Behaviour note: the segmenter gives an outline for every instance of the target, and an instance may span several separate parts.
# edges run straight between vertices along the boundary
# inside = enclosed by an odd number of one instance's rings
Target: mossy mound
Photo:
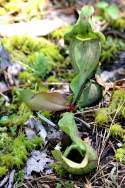
[[[28,140],[26,136],[22,133],[21,133],[15,138],[14,138],[10,136],[6,133],[2,133],[0,136],[0,151],[1,149],[0,156],[0,177],[1,177],[7,173],[7,171],[8,171],[13,168],[17,168],[20,169],[26,160],[31,151],[42,144],[42,139],[39,137],[35,137],[30,140]]]

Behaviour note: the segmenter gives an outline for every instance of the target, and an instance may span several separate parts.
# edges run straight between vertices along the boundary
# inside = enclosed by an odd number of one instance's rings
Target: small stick
[[[44,121],[53,127],[56,127],[56,124],[55,124],[44,116],[38,112],[35,113]]]
[[[0,188],[1,188],[7,183],[9,176],[8,174],[7,177],[6,175],[0,183]]]
[[[75,117],[75,119],[83,123],[86,127],[90,129],[91,128],[90,124],[89,124],[83,120],[77,117]]]
[[[14,178],[15,170],[12,170],[9,177],[9,182],[7,188],[12,188],[13,186]]]

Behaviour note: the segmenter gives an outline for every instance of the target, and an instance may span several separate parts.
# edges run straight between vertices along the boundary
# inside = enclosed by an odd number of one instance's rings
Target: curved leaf
[[[94,169],[96,166],[97,156],[96,152],[92,147],[92,146],[87,143],[80,138],[78,134],[78,130],[75,122],[73,113],[65,112],[67,113],[64,113],[63,117],[59,122],[59,127],[70,137],[73,142],[69,147],[67,147],[63,154],[62,154],[60,150],[55,149],[53,152],[55,158],[60,161],[62,165],[69,173],[76,174],[82,174],[87,173]],[[76,157],[74,155],[72,159],[69,159],[68,157],[72,151],[76,151],[78,156],[78,152],[79,154],[82,158],[81,162],[77,162],[75,161]]]

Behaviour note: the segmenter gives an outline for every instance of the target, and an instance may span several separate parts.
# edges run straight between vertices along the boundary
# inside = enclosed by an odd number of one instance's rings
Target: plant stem
[[[81,86],[79,91],[77,95],[74,99],[72,104],[75,105],[76,105],[77,102],[80,98],[84,89],[85,89],[86,83],[85,81]]]

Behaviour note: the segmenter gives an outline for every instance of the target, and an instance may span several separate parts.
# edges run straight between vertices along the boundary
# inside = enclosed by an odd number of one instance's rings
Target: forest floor
[[[99,61],[98,75],[92,78],[92,83],[97,83],[101,88],[101,92],[93,90],[90,94],[87,89],[84,98],[84,105],[77,104],[75,107],[70,104],[73,98],[70,84],[75,75],[69,52],[69,44],[65,44],[64,39],[64,34],[70,31],[78,18],[78,13],[82,6],[88,3],[88,1],[63,1],[33,0],[29,1],[19,0],[11,1],[2,0],[0,3],[0,91],[0,187],[11,188],[89,188],[125,188],[125,89],[125,2],[121,0],[106,1],[101,4],[97,1],[90,1],[89,4],[93,5],[95,9],[94,20],[95,28],[104,34],[106,40],[101,43],[101,53]],[[78,175],[71,173],[60,162],[60,158],[56,161],[52,152],[58,147],[63,153],[67,147],[72,143],[71,138],[60,127],[60,120],[66,112],[73,114],[80,138],[93,148],[97,155],[96,168],[89,172]],[[68,108],[59,110],[51,110],[51,98],[43,94],[48,92],[58,92],[62,95],[53,99],[58,105],[63,105],[63,100],[67,99]],[[31,99],[40,95],[40,101],[37,97],[32,110],[20,97],[20,91],[29,89],[33,92]],[[77,150],[73,150],[67,158],[76,163],[81,164],[83,157]],[[45,110],[35,110],[41,101]],[[52,106],[52,108],[58,109],[59,107]]]

